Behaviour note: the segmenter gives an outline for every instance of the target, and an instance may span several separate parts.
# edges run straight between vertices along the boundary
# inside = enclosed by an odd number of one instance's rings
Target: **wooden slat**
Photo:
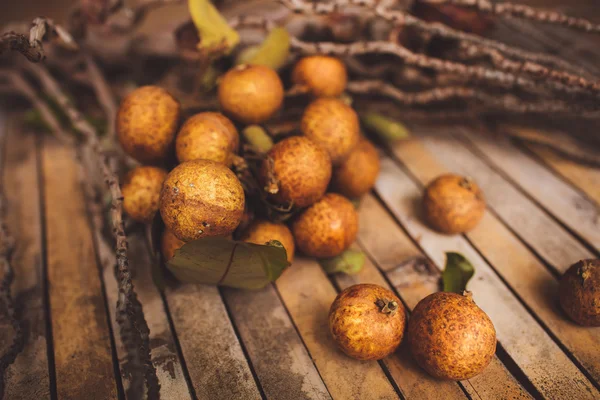
[[[143,238],[139,235],[129,235],[129,245],[128,252],[130,267],[134,273],[133,282],[135,290],[142,305],[144,314],[150,330],[150,345],[152,361],[156,368],[160,389],[161,398],[168,399],[191,399],[190,393],[178,355],[161,294],[153,283],[151,268],[151,261],[148,249]],[[127,361],[126,352],[121,341],[116,320],[116,307],[118,295],[118,287],[113,268],[108,267],[103,272],[109,309],[112,323],[115,328],[114,335],[124,388],[129,387],[129,376],[123,374],[124,365]]]
[[[445,260],[445,251],[455,251],[464,254],[476,267],[476,277],[469,283],[469,288],[474,294],[475,301],[490,317],[494,323],[498,338],[506,351],[518,365],[541,394],[550,398],[561,398],[577,396],[584,398],[593,398],[599,395],[592,383],[575,366],[514,296],[482,256],[461,236],[448,236],[439,234],[426,227],[421,220],[419,207],[422,191],[390,158],[383,158],[382,169],[376,185],[376,190],[399,221],[425,252],[439,268],[443,267]]]
[[[45,207],[47,265],[57,393],[60,399],[111,399],[117,397],[107,311],[105,307],[88,218],[73,150],[59,145],[52,139],[46,137],[42,151],[43,179]]]
[[[398,395],[377,362],[373,361],[358,361],[347,356],[338,349],[330,334],[328,326],[328,315],[329,309],[336,296],[336,292],[317,262],[311,259],[297,257],[292,266],[277,280],[277,286],[284,302],[303,340],[331,395],[335,399],[397,399]]]
[[[359,239],[360,245],[368,252],[393,285],[409,308],[414,308],[419,301],[426,296],[439,290],[440,271],[428,261],[373,196],[367,196],[361,201]],[[491,364],[478,376],[462,382],[463,386],[472,398],[482,399],[489,398],[501,398],[522,399],[531,398],[528,394],[504,366],[498,358],[494,357]],[[450,387],[439,388],[440,381],[431,378],[424,372],[420,372],[427,378],[420,378],[420,385],[430,381],[440,397],[445,397],[455,395]],[[393,260],[385,255],[398,249],[402,249],[407,258]],[[431,394],[417,396],[413,398],[432,398]],[[372,233],[381,232],[377,236]]]
[[[598,383],[600,376],[600,353],[594,350],[600,347],[600,337],[596,329],[583,329],[567,319],[557,305],[556,299],[558,287],[558,282],[548,270],[505,226],[488,212],[478,226],[466,235],[472,243],[480,251],[502,277],[544,324],[578,360]],[[421,182],[428,182],[436,176],[447,172],[420,143],[416,139],[394,145],[394,153],[411,171]]]
[[[282,303],[275,289],[271,284],[259,291],[228,289],[223,289],[223,297],[230,310],[234,322],[265,394],[268,399],[332,399],[329,394],[317,370]]]
[[[505,174],[523,191],[530,195],[538,203],[542,205],[545,209],[596,249],[600,251],[600,221],[598,221],[599,208],[578,191],[558,177],[549,170],[511,143],[507,135],[500,134],[492,136],[489,132],[472,129],[460,129],[460,136],[467,139],[477,150],[477,156],[486,161],[498,170]]]
[[[175,330],[196,396],[201,399],[232,399],[260,399],[261,395],[227,313],[217,288],[212,286],[187,284],[168,288],[165,294],[171,314]]]
[[[3,155],[3,180],[1,186],[7,201],[7,224],[16,242],[16,247],[11,260],[15,275],[12,292],[25,332],[25,342],[23,350],[6,370],[5,383],[5,399],[50,399],[50,392],[44,307],[41,232],[40,197],[35,134],[21,130],[14,118],[7,126],[4,114],[0,113],[0,129],[5,131]],[[2,339],[2,343],[8,344],[13,338],[12,327],[8,326],[2,332],[10,332],[9,340]]]
[[[531,200],[470,151],[461,143],[449,135],[445,134],[433,135],[433,128],[415,128],[414,132],[422,139],[425,146],[436,158],[452,171],[463,175],[472,177],[483,190],[487,203],[499,216],[508,225],[546,261],[560,272],[564,271],[573,263],[583,258],[593,258],[593,254],[565,229]],[[452,132],[450,127],[445,132]]]

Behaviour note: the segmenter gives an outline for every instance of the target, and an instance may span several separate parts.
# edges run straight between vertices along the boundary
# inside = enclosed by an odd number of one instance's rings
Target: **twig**
[[[492,3],[487,0],[418,0],[425,3],[438,5],[443,4],[451,4],[457,6],[472,8],[481,12],[496,15],[500,15],[527,19],[538,22],[557,25],[590,33],[600,33],[600,25],[592,23],[591,21],[581,18],[571,17],[559,12],[554,11],[537,9],[526,5],[507,2],[498,2]]]
[[[472,88],[459,86],[438,88],[416,92],[405,92],[391,85],[379,80],[349,82],[346,88],[350,93],[383,95],[391,98],[399,103],[410,106],[415,105],[423,106],[455,99],[475,100],[487,107],[497,108],[518,113],[543,113],[576,115],[591,118],[600,116],[600,111],[588,112],[568,103],[557,101],[524,102],[512,95],[494,95]]]
[[[148,397],[154,399],[159,397],[160,386],[156,374],[156,370],[151,360],[149,342],[149,329],[143,311],[133,287],[127,254],[128,243],[123,226],[122,213],[122,196],[117,175],[112,170],[109,165],[109,161],[103,152],[95,130],[74,106],[55,80],[44,67],[34,64],[27,64],[27,68],[38,78],[43,88],[63,109],[74,127],[83,134],[86,140],[86,146],[90,146],[112,195],[112,206],[111,210],[113,234],[116,240],[116,248],[119,292],[117,307],[117,321],[120,327],[121,338],[127,353],[132,378],[128,394],[132,398],[139,398],[143,397],[144,376],[148,386]]]
[[[85,53],[84,57],[90,82],[107,119],[107,137],[114,141],[115,131],[115,123],[118,107],[112,92],[102,72],[91,55]]]

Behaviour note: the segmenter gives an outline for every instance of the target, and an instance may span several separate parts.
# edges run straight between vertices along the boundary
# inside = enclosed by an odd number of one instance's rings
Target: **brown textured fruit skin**
[[[284,96],[283,85],[277,73],[272,69],[265,66],[255,65],[240,65],[229,70],[222,78],[219,84],[218,93],[219,102],[223,111],[234,119],[245,124],[257,124],[267,120],[281,107]]]
[[[407,338],[412,353],[418,364],[433,376],[440,379],[459,380],[468,379],[482,372],[491,361],[495,353],[496,345],[496,333],[492,322],[485,312],[478,307],[472,299],[470,293],[463,295],[446,292],[437,292],[426,297],[417,304],[408,323]]]
[[[358,116],[354,110],[340,100],[335,98],[319,98],[310,103],[305,110],[301,120],[301,131],[308,138],[327,151],[330,156],[333,165],[337,165],[343,161],[355,147],[358,143],[360,138]]]
[[[380,169],[380,162],[378,152],[371,142],[366,139],[361,138],[358,145],[353,149],[345,160],[333,170],[332,183],[336,191],[350,198],[357,198],[369,192],[376,182]]]
[[[171,151],[176,132],[179,122],[181,111],[180,103],[167,91],[157,86],[143,86],[129,93],[121,103],[116,118],[116,128],[119,141],[125,152],[138,161],[145,164],[158,164],[165,160]]]
[[[243,241],[256,244],[265,244],[272,240],[276,240],[280,242],[286,250],[287,258],[290,263],[293,261],[295,249],[294,239],[290,230],[285,224],[272,222],[264,220],[255,220],[243,233],[240,239]]]
[[[179,240],[170,230],[166,229],[162,232],[161,241],[161,251],[163,258],[165,262],[171,259],[174,255],[176,250],[182,247],[186,242]]]
[[[312,94],[317,97],[337,97],[344,91],[347,83],[347,73],[346,68],[342,61],[334,57],[319,55],[315,55],[302,58],[295,66],[292,73],[292,80],[295,85],[304,86],[309,89]]]
[[[323,198],[301,213],[292,225],[292,231],[298,248],[306,255],[319,258],[325,258],[337,256],[345,250],[355,241],[358,229],[358,215],[352,203],[343,196],[329,192]]]
[[[462,233],[469,231],[477,225],[483,216],[485,209],[485,202],[483,194],[478,185],[468,178],[453,174],[446,174],[437,178],[427,186],[423,199],[425,216],[431,227],[443,233],[449,234]]]
[[[164,183],[160,200],[160,212],[165,225],[177,238],[186,242],[208,236],[225,236],[231,234],[240,223],[244,211],[245,197],[244,192],[240,182],[234,173],[224,165],[210,160],[194,160],[182,163],[169,173]]]
[[[123,210],[133,219],[140,222],[150,222],[159,208],[159,199],[163,184],[168,172],[160,168],[148,166],[139,166],[128,172],[123,181],[121,188],[123,199]]]
[[[406,315],[401,302],[393,292],[380,286],[372,284],[359,284],[348,287],[337,296],[329,311],[329,326],[331,334],[342,351],[351,357],[361,360],[379,360],[393,353],[398,347],[403,339],[406,321]],[[397,307],[394,313],[383,312],[377,301],[394,301]]]
[[[580,325],[585,326],[600,326],[600,260],[596,259],[580,260],[570,267],[564,274],[561,280],[559,290],[559,297],[562,308],[571,319]]]
[[[271,168],[269,159],[272,160],[272,172],[278,183],[279,190],[271,199],[280,204],[287,204],[292,203],[296,207],[300,208],[309,206],[321,198],[325,193],[331,178],[332,168],[330,159],[327,153],[307,138],[303,137],[290,137],[275,144],[269,152],[267,159],[263,162],[260,173],[262,183],[266,185],[269,168]]]
[[[226,117],[220,113],[214,112],[204,112],[195,115],[188,119],[183,125],[176,137],[176,152],[179,162],[183,162],[198,159],[206,159],[222,163],[229,166],[232,161],[232,154],[237,153],[239,145],[239,136],[237,130],[231,121]]]

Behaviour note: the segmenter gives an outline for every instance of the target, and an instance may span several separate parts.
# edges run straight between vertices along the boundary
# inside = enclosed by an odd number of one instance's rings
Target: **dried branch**
[[[592,23],[591,21],[581,18],[571,17],[559,12],[548,10],[540,10],[526,5],[507,2],[500,2],[492,3],[487,0],[418,0],[425,3],[437,5],[446,4],[471,8],[484,13],[498,15],[521,18],[543,23],[559,25],[568,28],[579,30],[590,33],[600,33],[600,25]]]
[[[159,398],[160,385],[156,375],[156,370],[151,360],[149,342],[149,329],[143,314],[142,308],[133,287],[127,254],[128,244],[123,225],[122,214],[122,196],[117,175],[110,168],[109,161],[103,152],[95,130],[74,106],[55,80],[44,67],[34,64],[27,64],[28,70],[37,77],[46,93],[54,99],[62,107],[75,129],[82,133],[86,141],[85,145],[90,147],[95,158],[96,164],[100,167],[112,197],[112,206],[111,210],[113,234],[116,240],[116,249],[119,293],[117,305],[117,321],[120,327],[121,338],[127,353],[132,379],[128,393],[131,398],[141,398],[144,391],[144,377],[148,386],[148,397],[153,398]]]
[[[569,115],[576,115],[591,118],[600,116],[600,111],[589,112],[569,103],[558,101],[525,102],[512,95],[494,95],[472,88],[459,86],[438,88],[416,92],[405,92],[391,85],[379,80],[349,82],[346,89],[351,93],[362,94],[384,95],[402,104],[411,106],[415,105],[424,106],[456,99],[469,100],[474,100],[483,105],[490,108],[496,108],[518,113],[545,113]]]
[[[60,26],[55,24],[51,19],[41,18],[34,19],[28,37],[24,34],[17,33],[13,31],[8,32],[0,36],[0,54],[7,50],[17,51],[23,54],[30,62],[41,62],[45,57],[45,53],[42,44],[42,42],[47,35],[51,37],[55,36],[59,38],[65,46],[71,49],[76,49],[77,45],[69,33]]]
[[[118,107],[113,94],[102,72],[91,55],[85,53],[84,58],[86,64],[89,80],[92,86],[100,104],[104,111],[107,121],[107,137],[112,140],[115,136],[115,124]]]

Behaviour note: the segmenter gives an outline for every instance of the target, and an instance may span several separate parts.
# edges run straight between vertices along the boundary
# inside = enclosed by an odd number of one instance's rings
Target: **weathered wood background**
[[[276,283],[256,292],[184,284],[161,292],[151,283],[149,250],[142,236],[131,237],[131,263],[135,271],[135,284],[151,330],[151,345],[164,399],[465,399],[600,399],[600,328],[581,328],[570,322],[558,308],[556,293],[559,275],[578,259],[596,257],[600,254],[600,170],[580,165],[542,146],[512,142],[505,134],[514,132],[542,138],[548,131],[512,127],[508,118],[491,131],[483,125],[455,126],[410,125],[414,138],[382,150],[382,172],[375,189],[360,205],[360,232],[356,245],[370,257],[362,273],[354,276],[326,276],[316,261],[299,257]],[[122,399],[129,378],[120,374],[125,355],[115,328],[116,282],[112,270],[103,270],[97,259],[94,236],[73,149],[22,128],[17,114],[9,109],[0,111],[2,187],[9,200],[9,227],[19,242],[13,263],[17,274],[13,289],[26,330],[26,347],[7,372],[6,399]],[[437,290],[445,251],[461,251],[475,264],[476,274],[470,285],[477,303],[491,316],[499,337],[497,356],[483,374],[464,382],[441,382],[430,377],[415,364],[405,348],[379,362],[357,362],[338,351],[328,332],[327,312],[338,291],[359,282],[376,283],[396,291],[409,311],[426,295]],[[424,186],[437,175],[450,171],[472,176],[484,190],[489,207],[481,224],[466,236],[443,236],[432,231],[421,222],[419,200]],[[534,49],[554,52],[591,71],[600,73],[600,41],[596,38],[509,20],[498,25],[494,35]],[[599,20],[600,8],[596,1],[537,0],[528,2]],[[5,348],[12,338],[10,326],[0,325],[0,347]],[[567,136],[554,136],[557,143],[574,146]],[[47,2],[44,6],[52,14],[62,2]],[[31,16],[18,8],[9,16]]]

